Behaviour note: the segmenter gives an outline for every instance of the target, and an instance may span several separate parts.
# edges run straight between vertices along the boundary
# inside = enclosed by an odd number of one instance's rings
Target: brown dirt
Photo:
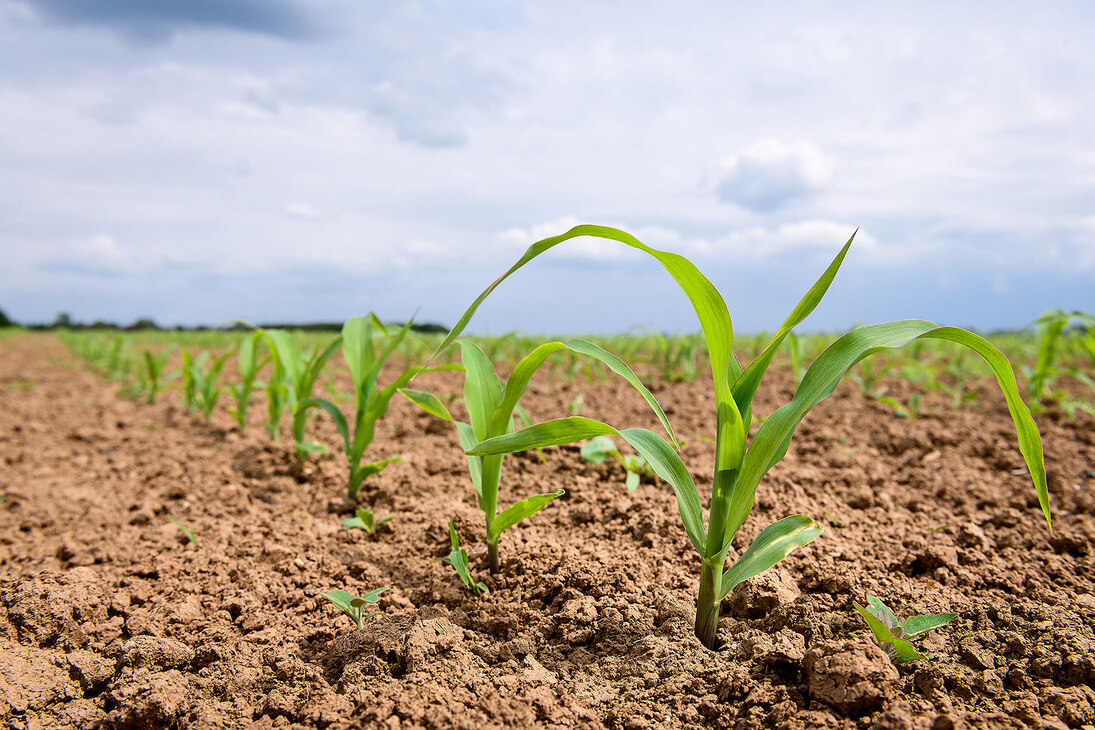
[[[340,451],[298,464],[286,439],[272,445],[264,436],[260,403],[245,434],[221,411],[210,428],[184,413],[170,391],[154,406],[125,401],[51,336],[18,335],[0,341],[0,595],[0,722],[14,728],[89,727],[557,727],[908,728],[1083,727],[1095,724],[1095,605],[1092,545],[1095,478],[1095,424],[1089,416],[1040,415],[1055,519],[1052,536],[1041,518],[1002,398],[986,383],[978,407],[903,421],[846,385],[804,421],[786,459],[765,479],[737,550],[773,519],[801,511],[840,525],[727,598],[719,628],[721,650],[705,651],[691,634],[699,567],[666,484],[646,485],[629,495],[618,466],[584,464],[575,446],[509,457],[503,474],[503,502],[562,487],[568,494],[502,537],[503,573],[486,575],[481,519],[453,430],[403,401],[395,401],[369,454],[405,458],[365,484],[360,501],[395,520],[373,537],[339,524],[349,513]],[[918,642],[938,659],[894,667],[871,641],[851,602],[877,594],[900,615],[956,611],[960,618]],[[638,394],[614,382],[566,384],[543,379],[524,401],[533,418],[558,417],[581,391],[587,415],[622,425],[654,425]],[[687,444],[683,454],[704,493],[713,462],[710,382],[693,385],[658,386],[655,390]],[[362,591],[385,585],[380,615],[360,630],[318,595],[332,589]],[[471,595],[437,557],[447,554],[450,517],[473,554],[473,569],[493,590],[487,598]],[[456,393],[460,376],[446,372],[416,381],[416,387]],[[787,378],[759,394],[763,414],[791,395]],[[325,415],[317,420],[319,441],[339,443]],[[192,527],[199,543],[192,546],[171,518]]]

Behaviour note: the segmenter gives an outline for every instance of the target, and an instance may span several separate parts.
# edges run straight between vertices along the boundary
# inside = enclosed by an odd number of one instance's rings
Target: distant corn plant
[[[331,416],[343,441],[345,456],[349,466],[348,496],[351,500],[356,499],[359,487],[367,477],[378,473],[387,466],[402,459],[398,454],[372,463],[362,463],[366,451],[374,439],[377,422],[387,413],[391,398],[415,376],[426,369],[420,366],[409,366],[392,382],[382,388],[378,381],[384,364],[404,339],[413,322],[408,322],[393,335],[387,329],[373,313],[366,316],[352,318],[344,323],[340,339],[343,355],[352,377],[355,394],[355,411],[348,417],[337,405],[323,398],[310,398],[295,405],[295,424],[301,424],[298,445],[303,437],[303,422],[309,409],[318,408]],[[427,370],[452,370],[460,366],[441,365]]]
[[[228,390],[234,401],[233,405],[229,406],[228,410],[242,431],[246,426],[247,416],[253,391],[257,387],[264,387],[257,379],[259,372],[271,361],[271,356],[258,357],[259,349],[264,341],[261,333],[255,332],[245,337],[240,343],[237,353],[237,365],[240,377],[239,381],[229,386]]]
[[[908,320],[860,327],[838,338],[809,366],[791,401],[771,414],[747,443],[747,426],[751,421],[753,398],[775,354],[787,335],[813,311],[831,284],[852,242],[851,238],[753,361],[744,368],[734,353],[732,321],[722,295],[696,267],[683,256],[650,248],[625,232],[601,226],[578,226],[563,234],[534,243],[516,263],[478,296],[440,346],[444,348],[462,332],[482,302],[508,277],[543,252],[578,236],[592,236],[616,241],[653,256],[677,282],[694,306],[704,334],[714,381],[716,418],[715,463],[708,520],[705,526],[701,501],[692,477],[671,444],[647,428],[620,429],[582,416],[553,420],[510,434],[488,439],[467,450],[468,455],[483,457],[572,442],[603,435],[620,436],[645,458],[657,474],[673,486],[686,533],[702,559],[695,631],[703,645],[714,649],[720,602],[735,586],[775,565],[794,549],[807,544],[821,535],[822,526],[806,515],[790,515],[764,528],[728,569],[725,565],[735,537],[753,508],[755,492],[763,476],[785,456],[798,424],[811,409],[829,396],[852,367],[873,354],[924,338],[954,341],[976,352],[990,365],[1005,398],[1018,433],[1019,444],[1048,524],[1050,513],[1040,434],[1027,407],[1022,400],[1010,365],[1002,353],[982,337],[962,329],[919,320]]]
[[[661,417],[666,429],[671,428],[655,399],[626,364],[599,346],[583,340],[556,341],[540,345],[516,363],[508,380],[504,382],[498,376],[491,362],[479,347],[467,340],[460,340],[460,344],[465,375],[464,400],[470,423],[457,421],[443,403],[433,394],[407,388],[401,391],[406,397],[430,414],[454,424],[462,447],[468,450],[479,442],[514,432],[514,415],[533,375],[554,352],[567,351],[588,356],[602,362],[636,388]],[[467,457],[469,472],[477,493],[478,503],[485,516],[486,522],[489,570],[493,573],[500,569],[498,542],[504,531],[538,512],[564,492],[559,490],[518,501],[499,512],[498,496],[504,453],[483,456],[473,455]]]

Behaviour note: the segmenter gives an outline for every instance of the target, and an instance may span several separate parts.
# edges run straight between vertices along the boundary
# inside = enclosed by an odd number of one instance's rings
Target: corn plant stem
[[[498,550],[498,542],[487,542],[488,552],[489,573],[494,574],[498,573],[500,569],[500,564]]]
[[[695,633],[705,647],[713,650],[716,646],[717,627],[721,602],[719,598],[724,563],[720,561],[708,559],[702,561],[695,629]]]

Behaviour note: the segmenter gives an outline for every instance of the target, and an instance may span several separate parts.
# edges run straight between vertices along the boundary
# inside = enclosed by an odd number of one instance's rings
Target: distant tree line
[[[81,330],[145,331],[150,330],[205,331],[216,329],[224,331],[246,331],[252,329],[249,325],[239,322],[219,327],[211,327],[203,325],[193,326],[161,327],[153,319],[144,317],[136,319],[130,324],[126,325],[100,320],[85,323],[76,321],[66,312],[60,312],[51,323],[29,323],[21,325],[11,319],[0,309],[0,327],[16,327],[21,326],[31,330],[45,331],[58,329]],[[340,332],[343,322],[322,322],[288,323],[277,322],[257,325],[264,329],[288,329],[321,332]],[[412,331],[426,334],[437,333],[447,333],[450,329],[437,323],[416,323],[411,326]],[[403,323],[389,323],[401,327]]]

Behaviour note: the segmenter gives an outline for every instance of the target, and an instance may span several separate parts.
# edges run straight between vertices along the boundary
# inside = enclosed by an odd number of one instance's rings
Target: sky
[[[214,325],[236,317],[256,322],[337,321],[373,310],[384,320],[453,324],[476,296],[536,241],[584,222],[623,228],[650,246],[688,256],[724,294],[738,332],[776,328],[857,228],[856,240],[830,292],[802,330],[832,332],[863,323],[914,317],[983,330],[1022,328],[1049,308],[1095,310],[1095,7],[1089,2],[675,2],[560,0],[551,3],[317,0],[0,0],[0,309],[18,322],[50,322],[62,311],[77,321],[153,319],[162,325]],[[613,242],[582,237],[563,244],[516,273],[486,301],[469,328],[476,333],[613,333],[639,326],[680,333],[699,329],[689,302],[654,259]]]

